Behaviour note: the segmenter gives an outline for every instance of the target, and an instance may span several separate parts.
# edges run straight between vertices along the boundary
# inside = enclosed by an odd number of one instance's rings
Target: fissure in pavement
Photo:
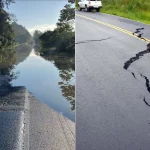
[[[150,107],[150,104],[145,100],[145,96],[143,100],[146,105]]]
[[[132,57],[127,61],[125,62],[123,67],[125,70],[129,70],[128,69],[132,63],[140,59],[141,57],[142,56],[143,56],[148,53],[150,53],[150,42],[147,46],[147,49],[138,53],[133,57]],[[142,78],[144,78],[146,82],[145,81],[145,85],[146,87],[148,92],[150,93],[150,82],[148,78],[149,77],[147,77],[142,74],[140,74]],[[144,96],[143,100],[146,105],[150,107],[150,105],[146,100]],[[139,33],[141,29],[142,30],[145,28],[143,28],[136,29],[137,31],[133,33]],[[131,73],[136,80],[136,77],[134,73],[135,72],[131,72]]]
[[[79,44],[91,42],[102,41],[110,39],[112,37],[109,37],[105,39],[95,40],[89,40],[81,41],[74,44]]]
[[[142,56],[143,56],[148,53],[150,53],[150,42],[147,46],[147,50],[142,51],[138,53],[137,53],[135,57],[131,57],[129,60],[124,63],[124,67],[123,68],[127,70],[132,63],[140,59],[141,57]]]

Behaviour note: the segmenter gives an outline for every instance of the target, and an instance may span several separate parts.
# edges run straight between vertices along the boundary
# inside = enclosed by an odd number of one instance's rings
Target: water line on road
[[[28,55],[22,60],[23,59],[18,56],[23,56],[18,54],[16,58],[17,58],[18,62],[15,66],[12,72],[18,73],[16,78],[11,81],[11,86],[23,86],[27,88],[34,96],[42,102],[46,104],[51,108],[52,108],[58,112],[61,113],[68,118],[74,121],[74,109],[74,79],[73,60],[73,59],[69,57],[61,57],[57,55],[53,56],[52,55],[49,59],[45,57],[40,56],[37,51],[36,52],[33,48]],[[54,93],[57,92],[57,94]]]

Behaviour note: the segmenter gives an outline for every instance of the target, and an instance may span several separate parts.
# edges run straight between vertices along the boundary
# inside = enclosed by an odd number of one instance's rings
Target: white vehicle
[[[80,10],[84,9],[88,12],[92,10],[92,9],[96,9],[97,12],[101,11],[100,10],[101,7],[102,9],[102,2],[99,0],[80,0],[78,3],[78,10],[82,11]]]

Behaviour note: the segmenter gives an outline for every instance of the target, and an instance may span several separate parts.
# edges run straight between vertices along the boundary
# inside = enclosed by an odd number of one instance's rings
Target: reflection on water
[[[35,53],[34,49],[26,45],[21,45],[16,48],[16,53],[13,57],[12,62],[8,59],[6,64],[0,64],[1,68],[0,69],[1,75],[5,76],[8,75],[12,77],[11,80],[9,80],[12,86],[24,86],[38,99],[49,106],[57,111],[62,113],[65,116],[74,121],[75,98],[75,83],[74,62],[74,58],[69,57],[65,56],[56,55],[50,56],[46,58],[39,56],[38,52]]]
[[[16,50],[15,57],[16,58],[15,65],[18,65],[19,63],[24,61],[29,55],[32,49],[33,48],[29,45],[23,44],[22,45],[18,45],[15,50]]]
[[[59,70],[59,75],[61,79],[62,80],[58,82],[58,84],[60,87],[62,92],[62,96],[66,98],[70,103],[71,105],[71,109],[74,110],[75,110],[75,62],[74,58],[66,56],[56,55],[52,55],[54,56],[50,56],[46,58],[44,59],[46,59],[54,63],[54,64]]]
[[[16,61],[15,54],[15,49],[13,48],[9,48],[7,49],[0,49],[0,95],[2,95],[12,86],[9,83],[11,80],[16,78],[16,75],[14,74],[15,73],[10,71],[13,69],[15,61]]]

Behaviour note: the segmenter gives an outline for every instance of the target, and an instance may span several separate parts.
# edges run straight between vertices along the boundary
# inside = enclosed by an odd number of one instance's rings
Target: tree
[[[75,56],[74,55],[75,51],[75,33],[73,29],[73,25],[75,18],[75,9],[71,7],[71,5],[70,4],[66,4],[64,7],[65,8],[60,11],[60,16],[57,23],[57,28],[53,31],[47,31],[43,34],[40,37],[41,43],[43,48],[46,47],[46,48],[44,51],[42,48],[42,53],[48,53],[49,49],[47,49],[48,47],[51,48],[55,48],[58,52],[63,53],[64,53]]]
[[[72,31],[73,29],[73,27],[75,23],[75,9],[70,6],[72,5],[69,4],[67,4],[63,7],[65,8],[60,11],[60,16],[57,23],[57,27],[65,31]]]
[[[42,32],[38,30],[35,30],[33,34],[33,39],[36,45],[39,44],[40,44],[40,39],[39,38],[42,34]]]
[[[70,21],[74,21],[75,19],[75,9],[70,6],[72,5],[68,4],[67,4],[63,7],[65,8],[61,10],[60,13],[60,18],[58,19],[58,23],[62,23],[63,24],[64,23],[65,24],[69,22]]]
[[[0,19],[1,17],[0,24],[0,48],[3,48],[11,46],[14,42],[14,33],[12,29],[10,23],[9,25],[9,20],[10,20],[9,16],[7,12],[1,8],[0,9]]]
[[[71,4],[75,3],[75,0],[68,0],[68,3],[73,3]]]
[[[15,14],[11,13],[9,15],[10,19],[10,23],[17,22],[17,19]]]
[[[4,46],[4,48],[8,46],[11,46],[14,42],[14,34],[10,24],[11,18],[9,14],[3,9],[6,4],[7,8],[9,4],[10,6],[10,3],[14,3],[14,0],[0,0],[0,46],[1,50]]]
[[[1,69],[0,67],[1,74],[8,74],[8,73],[12,67],[11,67],[14,62],[14,57],[15,51],[13,47],[11,46],[13,46],[15,42],[14,40],[14,36],[15,36],[10,24],[11,19],[8,13],[3,9],[6,4],[7,8],[8,6],[11,2],[14,2],[11,0],[0,0],[0,63]],[[6,69],[7,68],[9,69]]]
[[[7,9],[10,4],[11,3],[15,3],[15,0],[0,0],[0,8],[4,8],[5,4],[6,5]]]
[[[42,47],[53,47],[54,45],[54,43],[53,43],[55,39],[55,37],[53,37],[54,33],[53,31],[47,31],[44,33],[39,37],[41,42]]]
[[[62,94],[62,96],[66,98],[70,103],[71,105],[71,109],[74,110],[75,110],[75,71],[74,73],[75,69],[75,58],[73,57],[69,57],[64,55],[58,54],[54,54],[52,55],[51,55],[45,57],[44,55],[44,58],[54,63],[54,64],[58,69],[59,70],[60,82],[58,82],[58,84],[61,90]]]

